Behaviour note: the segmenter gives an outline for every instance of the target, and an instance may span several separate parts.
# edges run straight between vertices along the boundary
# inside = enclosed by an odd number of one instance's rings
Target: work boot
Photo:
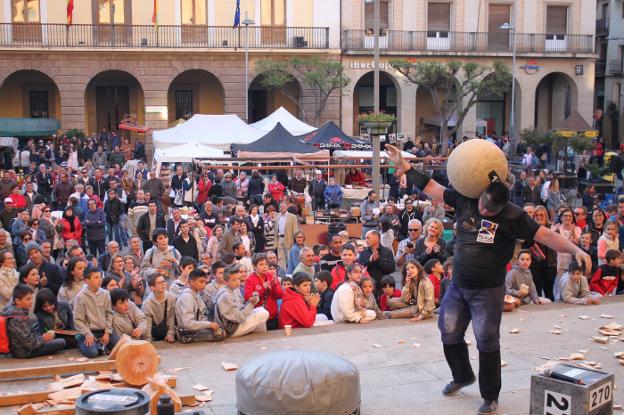
[[[445,386],[442,392],[444,396],[452,396],[459,392],[463,387],[468,386],[472,384],[476,381],[476,379],[473,374],[473,377],[467,381],[465,382],[458,382],[452,381]]]
[[[481,415],[486,415],[495,414],[497,410],[498,406],[498,401],[496,400],[484,400],[482,405],[480,406],[478,414]]]

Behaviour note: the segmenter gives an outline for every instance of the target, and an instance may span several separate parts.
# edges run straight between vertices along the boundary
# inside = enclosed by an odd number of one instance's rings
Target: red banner
[[[74,0],[67,0],[67,25],[71,25],[73,21],[73,14],[74,4]]]

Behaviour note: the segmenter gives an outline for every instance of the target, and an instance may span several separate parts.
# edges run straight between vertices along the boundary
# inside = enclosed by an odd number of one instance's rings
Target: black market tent
[[[571,114],[560,123],[554,130],[560,134],[565,137],[571,137],[577,135],[583,135],[589,138],[597,137],[598,131],[592,128],[590,124],[578,113],[575,109]]]
[[[329,121],[314,132],[297,137],[306,143],[322,149],[337,150],[372,150],[372,143],[357,140],[343,132],[333,121]]]
[[[29,137],[48,136],[56,134],[60,128],[60,124],[58,120],[54,118],[0,118],[0,136],[19,137]]]
[[[252,158],[256,157],[263,158],[269,158],[290,157],[305,154],[323,156],[320,158],[328,158],[329,155],[315,147],[304,143],[286,130],[281,123],[277,123],[275,127],[265,135],[252,143],[246,144],[231,144],[232,151],[236,152],[238,158]]]

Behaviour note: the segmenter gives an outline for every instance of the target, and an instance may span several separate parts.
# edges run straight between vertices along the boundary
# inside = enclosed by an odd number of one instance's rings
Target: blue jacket
[[[102,209],[97,208],[95,212],[90,211],[92,210],[87,210],[84,215],[83,227],[87,230],[86,237],[87,241],[96,241],[105,240],[106,236],[105,228],[106,220],[106,215]]]
[[[324,198],[327,204],[332,204],[339,205],[342,203],[343,195],[343,191],[339,185],[334,185],[332,186],[328,185],[324,191]]]

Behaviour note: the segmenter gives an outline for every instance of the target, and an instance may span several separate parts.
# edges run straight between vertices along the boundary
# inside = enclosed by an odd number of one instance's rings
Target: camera
[[[414,244],[412,242],[408,242],[406,245],[406,246],[408,249],[412,249],[414,248]]]

